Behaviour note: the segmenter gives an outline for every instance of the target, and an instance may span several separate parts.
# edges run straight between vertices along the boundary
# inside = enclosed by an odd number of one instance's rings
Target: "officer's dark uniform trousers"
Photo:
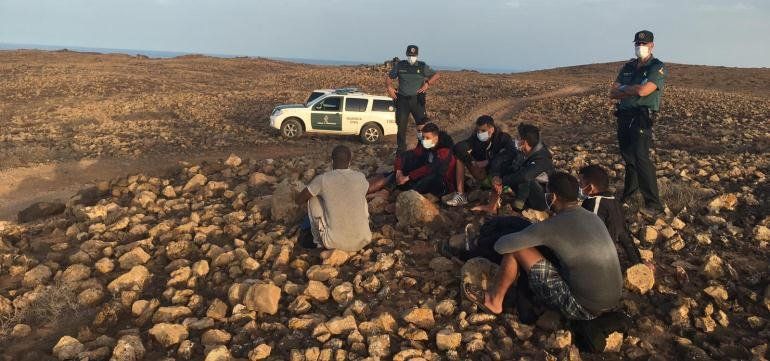
[[[645,107],[617,110],[615,114],[617,118],[617,133],[620,151],[621,155],[625,162],[625,183],[623,195],[623,200],[627,202],[637,190],[641,191],[647,208],[662,209],[662,205],[659,199],[655,167],[650,158],[650,149],[652,145],[652,127],[655,114]]]
[[[413,96],[409,96],[400,94],[397,95],[396,104],[397,137],[398,152],[400,153],[406,150],[406,138],[408,126],[409,115],[411,114],[415,121],[416,126],[424,124],[426,120],[425,101],[425,93],[421,93]]]

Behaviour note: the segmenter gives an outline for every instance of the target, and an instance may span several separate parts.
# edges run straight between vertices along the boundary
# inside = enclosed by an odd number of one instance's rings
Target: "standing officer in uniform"
[[[646,206],[642,211],[649,216],[656,215],[663,211],[663,206],[660,200],[657,184],[655,166],[650,158],[650,148],[652,144],[652,126],[659,110],[660,100],[667,73],[662,62],[652,55],[654,45],[652,32],[643,30],[636,33],[634,38],[636,58],[629,61],[622,67],[610,91],[610,98],[618,100],[616,113],[618,141],[621,155],[625,162],[626,173],[622,201],[627,202],[636,191],[640,189]]]
[[[425,93],[428,89],[438,78],[438,74],[425,63],[417,60],[418,50],[417,45],[409,45],[406,50],[407,60],[402,60],[395,64],[386,78],[387,91],[390,97],[394,99],[396,106],[396,120],[398,129],[397,136],[397,154],[406,150],[406,137],[409,115],[413,117],[419,129],[427,120],[425,108]],[[398,79],[398,91],[393,87],[393,79]]]

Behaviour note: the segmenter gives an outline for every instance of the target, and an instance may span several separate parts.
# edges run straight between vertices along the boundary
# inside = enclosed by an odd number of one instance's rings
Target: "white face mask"
[[[429,139],[422,139],[421,142],[422,146],[426,149],[430,149],[434,147],[435,145],[433,141]]]
[[[423,139],[423,133],[420,131],[419,131],[415,134],[417,134],[417,139],[418,141],[422,141]]]
[[[407,59],[410,64],[415,64],[417,61],[417,56],[408,56]]]
[[[477,136],[478,140],[482,142],[487,142],[485,141],[489,140],[490,136],[488,132],[477,132]]]
[[[635,47],[635,53],[636,57],[640,59],[644,59],[648,57],[650,53],[650,48],[647,46],[645,46],[640,45]]]
[[[514,139],[514,144],[516,149],[520,151],[521,151],[521,141],[517,139],[515,141]]]
[[[579,199],[583,200],[589,198],[587,197],[591,197],[585,192],[583,187],[579,188]],[[588,188],[588,185],[587,187],[584,188]]]

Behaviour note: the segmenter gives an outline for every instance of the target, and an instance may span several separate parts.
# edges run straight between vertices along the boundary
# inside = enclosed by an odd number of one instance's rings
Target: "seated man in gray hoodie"
[[[369,184],[363,173],[349,169],[353,157],[348,147],[340,145],[332,150],[332,170],[315,177],[302,192],[298,194],[295,200],[297,204],[308,204],[308,218],[300,228],[299,244],[306,248],[315,248],[319,246],[328,249],[337,249],[354,252],[363,248],[371,241],[372,235],[369,225],[369,215],[366,195]]]
[[[623,283],[617,252],[614,243],[601,219],[591,212],[581,207],[578,201],[578,181],[568,173],[558,172],[550,175],[546,198],[547,208],[556,214],[545,221],[533,224],[520,231],[503,236],[495,243],[494,248],[502,257],[494,286],[484,295],[483,305],[489,312],[497,314],[503,312],[503,301],[509,287],[516,283],[520,270],[525,272],[531,289],[537,300],[559,311],[566,317],[573,320],[591,320],[619,305]],[[540,246],[547,247],[559,262],[551,262],[538,250]]]

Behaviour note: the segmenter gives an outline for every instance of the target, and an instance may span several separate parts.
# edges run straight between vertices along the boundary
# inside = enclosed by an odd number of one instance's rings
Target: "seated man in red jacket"
[[[421,128],[422,140],[412,149],[401,153],[396,156],[394,167],[395,175],[395,182],[400,190],[414,190],[424,194],[430,193],[438,197],[455,191],[456,160],[453,154],[453,140],[447,133],[440,131],[437,125],[433,123],[427,123]]]

